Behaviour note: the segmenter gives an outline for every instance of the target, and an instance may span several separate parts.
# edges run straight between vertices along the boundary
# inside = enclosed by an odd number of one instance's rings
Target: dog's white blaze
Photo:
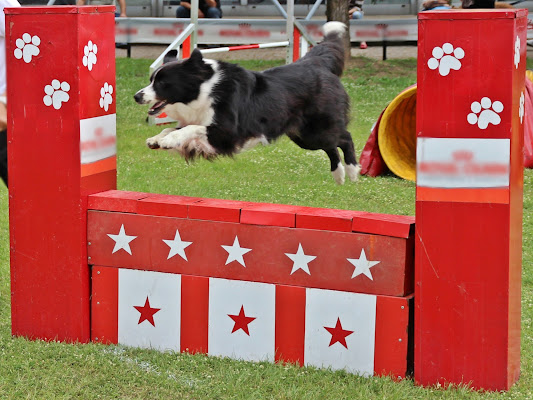
[[[345,178],[345,169],[341,162],[339,162],[336,169],[331,172],[334,179],[336,183],[340,185],[344,184]]]
[[[157,100],[155,92],[153,89],[153,84],[150,84],[150,85],[138,91],[137,93],[141,93],[142,91],[143,97],[143,103],[146,104],[151,103],[155,103]]]
[[[354,182],[358,180],[359,174],[360,176],[361,166],[359,165],[347,164],[346,167],[346,173],[350,180]]]
[[[211,95],[214,86],[220,81],[222,74],[219,70],[218,62],[216,60],[204,59],[204,63],[211,65],[214,71],[214,75],[200,86],[200,92],[197,99],[187,104],[181,103],[172,104],[167,106],[163,109],[170,117],[179,121],[183,126],[188,125],[195,125],[210,126],[214,121],[215,112],[213,108],[213,99]]]

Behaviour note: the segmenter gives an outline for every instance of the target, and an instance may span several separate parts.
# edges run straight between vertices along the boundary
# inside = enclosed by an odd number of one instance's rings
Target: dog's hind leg
[[[339,146],[343,152],[346,169],[346,173],[351,181],[357,181],[360,173],[361,168],[356,159],[356,155],[353,142],[350,134],[348,131],[344,131],[344,133],[339,144]]]
[[[324,150],[328,156],[330,160],[331,168],[331,173],[336,183],[340,185],[344,184],[345,176],[345,169],[341,161],[339,153],[337,148],[333,148],[335,149]]]

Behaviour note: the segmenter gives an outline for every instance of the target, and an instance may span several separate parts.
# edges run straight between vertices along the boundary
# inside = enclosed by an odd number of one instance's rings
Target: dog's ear
[[[176,50],[169,50],[165,55],[163,60],[163,64],[174,61],[176,61],[178,56],[178,51]]]
[[[200,62],[203,58],[203,56],[201,52],[198,48],[195,48],[191,54],[190,58],[189,59],[190,61],[195,63]]]

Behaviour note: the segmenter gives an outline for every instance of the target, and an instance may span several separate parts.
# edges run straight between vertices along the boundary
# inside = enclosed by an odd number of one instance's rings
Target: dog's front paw
[[[172,132],[176,130],[172,128],[167,128],[157,135],[147,139],[146,141],[146,145],[151,149],[157,149],[161,148],[160,142]]]
[[[162,139],[159,140],[159,144],[160,148],[165,149],[174,149],[179,147],[180,146],[180,142],[177,136],[178,135],[168,135]]]
[[[158,142],[157,137],[151,137],[146,140],[146,145],[151,149],[156,149],[160,148],[160,146]]]

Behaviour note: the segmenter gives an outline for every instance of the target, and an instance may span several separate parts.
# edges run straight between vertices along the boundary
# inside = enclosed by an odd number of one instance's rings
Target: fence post
[[[12,308],[12,334],[38,339],[86,342],[90,340],[89,301],[90,287],[86,237],[87,195],[116,187],[115,82],[114,6],[52,7],[27,7],[6,9],[6,28],[8,95],[10,121],[8,128]]]
[[[417,116],[417,155],[415,303],[415,381],[423,385],[462,383],[489,390],[507,389],[518,379],[520,366],[520,309],[522,234],[524,80],[525,79],[527,10],[465,10],[421,13],[419,17]]]

